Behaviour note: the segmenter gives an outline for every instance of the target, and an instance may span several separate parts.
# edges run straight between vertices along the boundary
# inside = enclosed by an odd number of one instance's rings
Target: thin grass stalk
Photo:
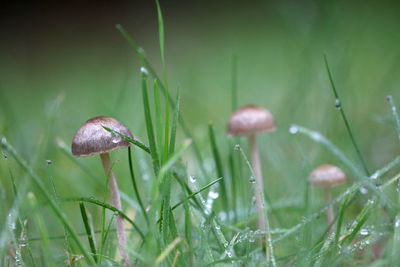
[[[367,167],[367,165],[357,144],[350,126],[340,99],[334,82],[333,79],[326,55],[324,55],[324,59],[325,65],[329,78],[330,83],[335,97],[335,108],[339,110],[345,125],[347,131],[352,143],[354,148],[361,163],[364,171],[366,175],[370,176],[370,173]]]

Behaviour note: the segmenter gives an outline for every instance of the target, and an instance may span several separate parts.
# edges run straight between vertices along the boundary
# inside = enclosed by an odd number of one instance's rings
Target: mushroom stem
[[[122,208],[119,191],[117,183],[114,172],[112,170],[111,162],[110,158],[109,153],[104,153],[100,155],[105,173],[108,178],[109,176],[109,187],[112,205],[119,210],[122,210]],[[126,234],[124,230],[123,219],[119,214],[116,218],[116,224],[117,236],[119,244],[119,250],[125,266],[127,267],[132,266],[130,262],[128,254],[126,250],[127,243],[127,239]]]
[[[327,215],[327,223],[330,228],[329,232],[332,232],[333,228],[334,214],[332,205],[329,205],[330,204],[332,200],[332,193],[331,188],[325,188],[325,202],[327,206],[328,204]]]
[[[265,219],[263,198],[263,194],[264,186],[262,172],[260,162],[260,158],[255,135],[249,135],[248,139],[251,151],[251,157],[252,167],[254,172],[255,178],[254,191],[256,203],[256,207],[258,215],[258,226],[261,231],[265,231]]]

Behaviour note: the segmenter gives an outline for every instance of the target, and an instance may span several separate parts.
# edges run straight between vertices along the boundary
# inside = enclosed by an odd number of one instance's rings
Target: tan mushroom
[[[115,175],[111,168],[112,166],[109,153],[114,150],[130,146],[130,143],[124,140],[119,136],[114,135],[104,129],[103,126],[107,127],[133,139],[132,134],[126,126],[114,118],[108,117],[95,117],[85,122],[78,130],[72,142],[72,154],[77,157],[100,155],[102,163],[106,176],[109,177],[109,188],[111,197],[112,205],[119,210],[123,210],[122,209],[119,191]],[[127,240],[123,225],[123,220],[121,216],[117,216],[116,221],[117,235],[120,253],[123,259],[125,266],[131,266],[128,254],[126,250]]]
[[[258,214],[258,226],[260,230],[265,231],[265,219],[261,194],[264,192],[264,186],[261,166],[260,163],[260,158],[258,148],[256,142],[256,135],[262,133],[271,132],[276,129],[274,118],[270,112],[264,108],[252,105],[247,105],[235,111],[230,118],[227,125],[227,131],[230,136],[247,136],[251,152],[251,162],[255,177],[254,191],[256,200],[256,206]]]
[[[346,183],[347,179],[346,175],[343,170],[336,166],[327,164],[323,164],[318,167],[312,171],[309,177],[309,182],[315,187],[325,188],[325,202],[327,206],[332,200],[332,195],[331,188]],[[327,223],[331,226],[330,231],[332,231],[332,226],[334,219],[334,214],[332,205],[330,205],[327,210]]]

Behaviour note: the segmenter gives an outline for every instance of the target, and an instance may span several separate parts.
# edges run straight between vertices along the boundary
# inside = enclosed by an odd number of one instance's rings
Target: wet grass
[[[128,252],[133,263],[139,266],[349,266],[357,264],[368,266],[393,266],[399,261],[400,231],[399,195],[400,163],[399,149],[400,123],[398,109],[399,91],[387,87],[398,88],[398,64],[374,46],[362,46],[363,42],[355,38],[347,43],[345,37],[355,33],[362,27],[356,22],[335,32],[347,46],[344,50],[331,48],[325,32],[336,29],[325,21],[334,21],[336,15],[330,14],[311,26],[315,43],[311,45],[299,36],[301,50],[288,44],[284,47],[272,44],[263,51],[240,50],[226,56],[225,69],[213,74],[220,64],[216,53],[200,59],[195,68],[192,61],[177,71],[169,63],[166,24],[162,8],[156,1],[159,48],[144,50],[124,26],[116,25],[117,29],[138,64],[133,71],[133,86],[106,93],[118,101],[110,101],[114,111],[95,101],[103,99],[101,92],[95,97],[82,97],[91,103],[85,108],[80,107],[84,115],[67,117],[65,112],[78,108],[70,102],[63,103],[65,94],[56,95],[49,103],[45,114],[29,123],[29,108],[14,108],[12,93],[4,91],[0,98],[1,108],[0,121],[2,157],[0,161],[0,193],[3,200],[0,205],[0,266],[117,266],[121,264],[114,224],[117,214],[123,218],[129,238]],[[113,170],[118,174],[123,204],[123,211],[109,205],[106,182],[97,161],[87,158],[74,159],[65,140],[70,140],[86,114],[103,115],[107,112],[128,125],[135,136],[132,140],[111,129],[103,129],[133,144],[128,149],[112,152]],[[271,109],[279,125],[276,132],[259,136],[262,165],[265,174],[264,203],[266,231],[257,230],[257,216],[253,196],[254,177],[245,140],[226,136],[225,123],[231,111],[249,102]],[[340,166],[348,175],[348,184],[333,189],[334,197],[329,204],[323,205],[322,193],[308,185],[307,178],[312,169],[324,162]],[[379,44],[390,48],[393,36],[377,31],[374,27],[398,25],[398,20],[389,14],[387,20],[371,22],[364,32],[380,38]],[[271,66],[249,60],[264,52],[271,58]],[[334,227],[326,224],[325,213],[330,206],[335,210]],[[376,65],[370,62],[380,56],[386,60],[380,60],[379,75],[373,76]],[[247,43],[251,37],[243,33],[243,48],[253,47]],[[160,63],[154,63],[150,56],[159,53]],[[282,13],[278,20],[293,22]],[[286,34],[298,27],[294,24],[286,29]],[[278,60],[286,59],[297,64],[284,64]],[[284,56],[274,56],[270,49],[280,52]],[[375,14],[373,10],[365,9],[365,14]],[[225,83],[223,90],[214,90],[220,85]],[[392,50],[392,54],[400,56],[399,50]],[[76,99],[76,91],[71,91],[72,98]],[[187,43],[175,45],[183,49]],[[324,28],[318,22],[326,22]],[[208,65],[211,72],[204,71]],[[278,39],[280,34],[271,35]]]

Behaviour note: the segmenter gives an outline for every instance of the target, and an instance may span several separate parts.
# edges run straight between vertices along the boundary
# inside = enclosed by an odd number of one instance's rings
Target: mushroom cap
[[[336,166],[327,164],[323,164],[318,167],[312,171],[309,177],[309,181],[313,186],[326,188],[328,187],[332,187],[344,184],[347,180],[346,174],[343,171],[343,170]]]
[[[275,121],[273,115],[266,109],[253,105],[247,105],[235,111],[231,116],[228,122],[227,127],[227,131],[230,136],[246,136],[253,135],[265,132],[271,132],[276,129],[275,125]]]
[[[103,126],[107,127],[133,139],[133,136],[127,127],[116,119],[109,117],[95,117],[86,121],[78,130],[72,141],[72,154],[77,157],[89,156],[99,154],[107,153],[120,148],[124,148],[130,146],[130,143],[124,140],[120,136],[116,136],[104,129]]]

